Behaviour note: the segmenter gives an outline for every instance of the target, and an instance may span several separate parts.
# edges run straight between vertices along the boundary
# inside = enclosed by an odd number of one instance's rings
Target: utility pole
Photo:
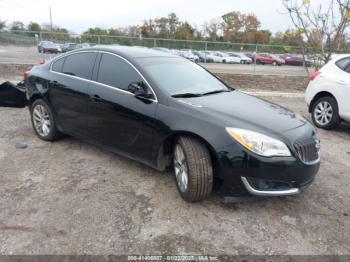
[[[52,31],[53,27],[52,20],[51,7],[52,6],[49,6],[49,10],[50,22],[50,31]]]

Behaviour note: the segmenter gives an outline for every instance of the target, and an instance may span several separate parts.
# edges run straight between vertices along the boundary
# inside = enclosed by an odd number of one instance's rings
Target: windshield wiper
[[[224,92],[230,92],[230,90],[229,90],[219,89],[221,90],[216,90],[204,93],[200,94],[203,95],[208,95]]]
[[[199,97],[203,95],[199,93],[178,93],[180,94],[176,94],[172,95],[172,97],[177,98],[186,98],[195,97]]]

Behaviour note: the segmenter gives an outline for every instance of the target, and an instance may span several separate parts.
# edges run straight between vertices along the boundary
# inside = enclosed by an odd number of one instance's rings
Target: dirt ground
[[[213,254],[350,254],[350,141],[350,126],[344,124],[339,130],[330,132],[320,130],[322,145],[322,165],[316,180],[312,187],[299,196],[273,198],[237,204],[224,204],[221,196],[215,192],[207,201],[191,204],[183,201],[178,194],[172,174],[159,172],[131,160],[115,155],[69,137],[54,143],[43,142],[36,137],[31,127],[28,109],[0,109],[0,254]],[[273,97],[269,99],[307,116],[306,107],[302,98]],[[28,144],[27,149],[16,149],[16,143]]]

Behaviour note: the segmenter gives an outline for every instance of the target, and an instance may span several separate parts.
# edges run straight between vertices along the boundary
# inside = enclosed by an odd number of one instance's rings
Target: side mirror
[[[130,84],[129,83],[128,90],[129,91],[135,95],[135,97],[146,98],[151,98],[152,96],[152,95],[148,90],[144,83],[140,82],[135,82]]]

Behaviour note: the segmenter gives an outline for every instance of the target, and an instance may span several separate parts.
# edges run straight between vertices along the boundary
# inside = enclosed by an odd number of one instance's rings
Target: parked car
[[[251,58],[243,54],[239,53],[229,52],[228,55],[232,57],[235,57],[239,59],[239,63],[244,64],[250,64],[254,61]]]
[[[280,66],[284,64],[285,62],[284,60],[278,57],[271,54],[265,53],[259,53],[254,56],[254,60],[255,59],[257,64],[271,64],[275,66]]]
[[[75,43],[67,43],[63,45],[62,48],[62,52],[67,52],[71,51],[75,49],[77,44]]]
[[[201,52],[207,56],[205,57],[210,57],[213,61],[215,63],[220,63],[222,62],[222,58],[218,56],[216,56],[215,57],[214,52],[208,51],[203,51]]]
[[[193,53],[194,54],[199,57],[199,61],[203,63],[210,63],[214,62],[214,60],[212,56],[208,53],[207,53],[204,51],[192,51]]]
[[[312,184],[320,164],[319,139],[315,129],[308,121],[280,106],[235,90],[198,65],[186,59],[156,50],[121,46],[117,47],[107,46],[74,51],[60,56],[45,64],[36,66],[26,74],[25,85],[27,91],[5,84],[0,89],[0,104],[7,104],[16,107],[28,105],[34,130],[39,138],[46,141],[53,141],[60,138],[61,134],[68,134],[111,151],[137,160],[160,170],[173,167],[175,180],[180,194],[186,201],[197,201],[207,198],[212,190],[214,181],[231,189],[234,193],[249,196],[283,196],[297,194]],[[26,103],[22,102],[27,97]]]
[[[217,58],[214,58],[215,63],[216,62],[219,61],[221,63],[240,63],[240,58],[231,56],[230,55],[223,52],[215,51],[217,52],[212,52],[212,55]]]
[[[41,53],[55,53],[55,54],[63,52],[60,45],[50,41],[41,41],[38,45],[38,52]]]
[[[278,56],[285,61],[285,65],[298,66],[304,66],[304,59],[302,57],[294,55],[281,55],[283,56]],[[309,67],[312,66],[313,63],[311,61],[306,58],[305,59],[305,66]]]
[[[196,55],[191,52],[193,51],[187,50],[180,50],[179,55],[189,60],[197,63],[198,61],[199,63],[199,57]]]
[[[90,44],[86,43],[66,43],[68,44],[64,44],[62,48],[62,52],[67,52],[77,49],[82,48],[86,48],[90,47]]]
[[[309,112],[311,113],[313,122],[317,127],[325,129],[336,129],[342,121],[350,122],[350,55],[341,55],[331,60],[318,71],[315,71],[312,75],[306,91],[306,101],[309,107]]]

